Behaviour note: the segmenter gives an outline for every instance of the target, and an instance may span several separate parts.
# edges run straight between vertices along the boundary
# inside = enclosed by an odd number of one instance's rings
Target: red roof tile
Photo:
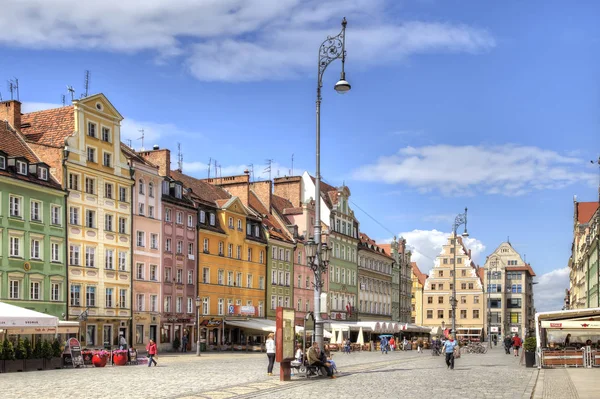
[[[292,242],[288,236],[285,232],[285,227],[280,224],[276,219],[269,211],[252,190],[250,190],[249,195],[249,206],[255,211],[261,215],[263,225],[267,228],[268,232],[271,237],[279,240],[288,242]]]
[[[294,209],[293,204],[289,200],[279,196],[272,194],[271,200],[272,202],[272,206],[276,211],[284,220],[288,225],[293,223],[285,215],[290,214],[285,212],[285,211],[289,209]]]
[[[26,140],[40,144],[55,147],[63,147],[65,138],[73,134],[75,128],[74,121],[74,110],[73,105],[59,108],[23,114],[21,118],[21,131],[26,138]]]
[[[192,190],[192,195],[208,202],[215,202],[221,208],[232,196],[225,190],[219,186],[211,184],[205,181],[188,176],[177,170],[172,170],[170,173],[170,177],[177,181],[182,182],[184,186]]]
[[[411,262],[412,271],[415,275],[421,285],[425,285],[425,282],[428,277],[429,276],[421,272],[416,262]]]
[[[535,272],[533,270],[530,265],[531,264],[524,264],[526,265],[516,266],[507,266],[506,269],[508,271],[524,271],[528,272],[531,276],[536,276]]]
[[[158,166],[152,163],[148,160],[145,158],[141,156],[134,150],[123,143],[121,143],[121,149],[125,155],[128,159],[132,159],[136,162],[158,169]]]
[[[577,215],[578,223],[582,224],[589,223],[592,217],[595,213],[598,208],[598,202],[577,202]]]

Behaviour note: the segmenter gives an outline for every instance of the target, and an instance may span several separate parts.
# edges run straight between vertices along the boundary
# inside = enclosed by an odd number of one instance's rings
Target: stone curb
[[[537,381],[534,385],[534,389],[529,397],[532,399],[543,399],[543,390],[544,386],[545,370],[543,369],[539,369],[537,375]]]

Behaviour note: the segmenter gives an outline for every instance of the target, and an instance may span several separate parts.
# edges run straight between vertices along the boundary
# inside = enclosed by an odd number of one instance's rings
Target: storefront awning
[[[57,328],[59,319],[57,317],[49,315],[6,303],[0,301],[0,329],[36,328],[41,328],[50,327]]]
[[[231,326],[252,330],[264,332],[275,332],[275,321],[266,319],[253,319],[251,320],[225,320],[225,326]]]

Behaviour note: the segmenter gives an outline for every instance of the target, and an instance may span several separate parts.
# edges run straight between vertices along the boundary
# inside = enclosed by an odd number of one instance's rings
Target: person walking
[[[382,355],[384,352],[384,350],[386,355],[388,353],[387,346],[387,339],[384,337],[383,336],[380,340],[380,347]]]
[[[274,333],[270,333],[267,337],[266,344],[266,351],[268,359],[268,376],[272,376],[274,374],[272,373],[274,364],[276,351],[276,347],[274,339]]]
[[[393,352],[395,349],[395,340],[393,336],[390,339],[389,343],[390,347],[390,350]]]
[[[120,332],[119,335],[120,335],[119,340],[119,348],[122,350],[127,349],[127,342],[123,334],[123,332]]]
[[[457,346],[457,342],[454,340],[454,336],[450,335],[448,340],[445,341],[443,348],[443,350],[445,354],[445,361],[447,365],[447,368],[454,370],[454,351]]]
[[[504,342],[505,355],[506,354],[510,354],[510,350],[512,342],[510,336],[506,336],[503,342]]]
[[[152,367],[151,366],[153,362],[156,368],[157,365],[157,361],[153,358],[157,355],[157,347],[155,343],[151,338],[146,348],[148,355],[148,359],[149,359],[148,363],[148,367]]]
[[[514,351],[514,356],[517,357],[519,356],[519,350],[522,344],[522,341],[518,334],[514,334],[516,335],[512,338],[512,344]]]
[[[182,342],[182,352],[187,352],[188,337],[187,335],[183,335]]]
[[[422,348],[423,344],[421,340],[417,341],[417,347],[418,353],[422,353]]]

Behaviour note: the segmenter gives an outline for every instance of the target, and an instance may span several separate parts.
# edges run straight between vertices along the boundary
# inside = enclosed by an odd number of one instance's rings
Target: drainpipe
[[[64,292],[65,294],[66,311],[65,316],[65,320],[69,320],[69,307],[70,303],[69,290],[69,265],[68,252],[69,248],[68,233],[69,212],[68,205],[68,200],[69,192],[67,182],[68,176],[66,166],[69,154],[69,149],[67,144],[67,140],[65,138],[64,143],[62,164],[63,170],[63,186],[65,190],[64,213],[63,220],[64,218],[65,243],[63,260],[64,260],[66,276]],[[78,340],[80,337],[80,333],[78,333]]]
[[[129,332],[129,343],[132,348],[134,344],[133,339],[133,323],[134,305],[133,298],[134,300],[133,291],[133,238],[134,240],[133,231],[133,203],[135,184],[135,180],[133,177],[134,175],[133,162],[132,160],[129,166],[130,177],[133,181],[133,185],[131,186],[130,203],[130,269],[130,307]]]

